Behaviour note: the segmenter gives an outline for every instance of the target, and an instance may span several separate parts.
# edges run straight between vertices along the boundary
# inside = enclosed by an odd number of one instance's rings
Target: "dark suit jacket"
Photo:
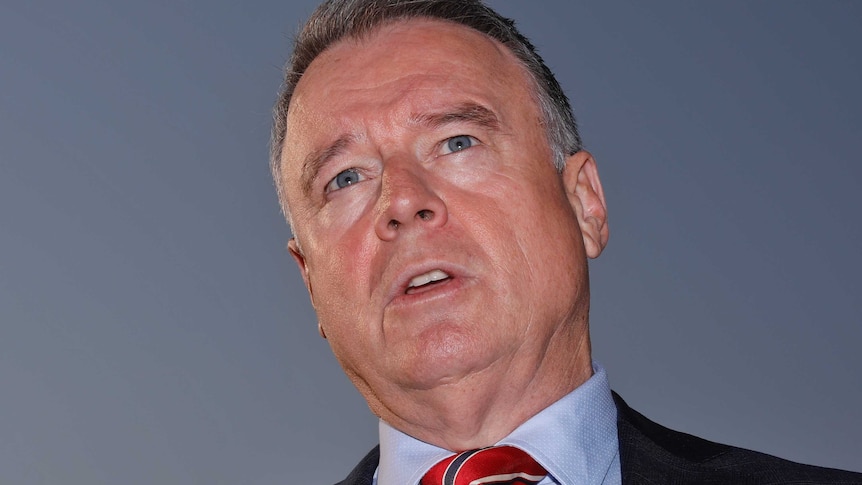
[[[668,429],[651,421],[629,407],[615,392],[614,397],[618,412],[617,420],[622,480],[623,485],[708,484],[748,484],[753,485],[802,484],[862,484],[862,474],[799,464],[761,453],[720,444]],[[375,447],[339,485],[370,485],[379,460],[379,447]]]

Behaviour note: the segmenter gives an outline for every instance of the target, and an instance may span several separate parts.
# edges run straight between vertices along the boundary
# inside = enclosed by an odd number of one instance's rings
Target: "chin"
[[[400,378],[404,380],[403,384],[407,387],[419,390],[426,390],[456,383],[469,376],[485,370],[495,361],[494,353],[488,341],[450,329],[440,329],[440,332],[425,332],[410,353],[395,363]]]

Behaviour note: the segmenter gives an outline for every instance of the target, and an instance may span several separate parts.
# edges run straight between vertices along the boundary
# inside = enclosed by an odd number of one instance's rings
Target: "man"
[[[586,259],[598,257],[608,241],[607,209],[594,158],[583,149],[567,99],[549,70],[513,24],[478,2],[455,0],[338,0],[322,4],[299,35],[275,115],[271,162],[280,198],[295,236],[288,246],[301,271],[319,320],[319,327],[345,371],[381,420],[380,448],[373,450],[342,484],[462,483],[463,474],[490,455],[510,468],[482,470],[475,483],[814,483],[862,483],[861,475],[800,465],[673,432],[648,421],[611,393],[603,368],[591,359],[589,332],[589,287]],[[524,468],[513,467],[510,452]]]

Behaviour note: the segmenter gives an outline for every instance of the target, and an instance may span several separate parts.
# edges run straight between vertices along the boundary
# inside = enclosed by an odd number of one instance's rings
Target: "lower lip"
[[[435,284],[431,288],[411,294],[403,293],[397,296],[390,302],[389,307],[405,307],[447,298],[451,297],[464,288],[468,281],[464,278],[451,278]]]

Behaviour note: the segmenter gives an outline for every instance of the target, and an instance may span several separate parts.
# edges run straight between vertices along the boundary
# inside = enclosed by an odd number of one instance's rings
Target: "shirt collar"
[[[531,418],[501,440],[498,444],[508,444],[522,449],[532,456],[561,484],[582,484],[601,483],[618,456],[618,442],[616,422],[616,410],[604,368],[594,360],[593,365],[593,376],[576,389]],[[428,469],[441,460],[451,455],[451,451],[420,441],[397,430],[381,420],[379,424],[380,448],[380,460],[377,472],[377,485],[417,484]]]

